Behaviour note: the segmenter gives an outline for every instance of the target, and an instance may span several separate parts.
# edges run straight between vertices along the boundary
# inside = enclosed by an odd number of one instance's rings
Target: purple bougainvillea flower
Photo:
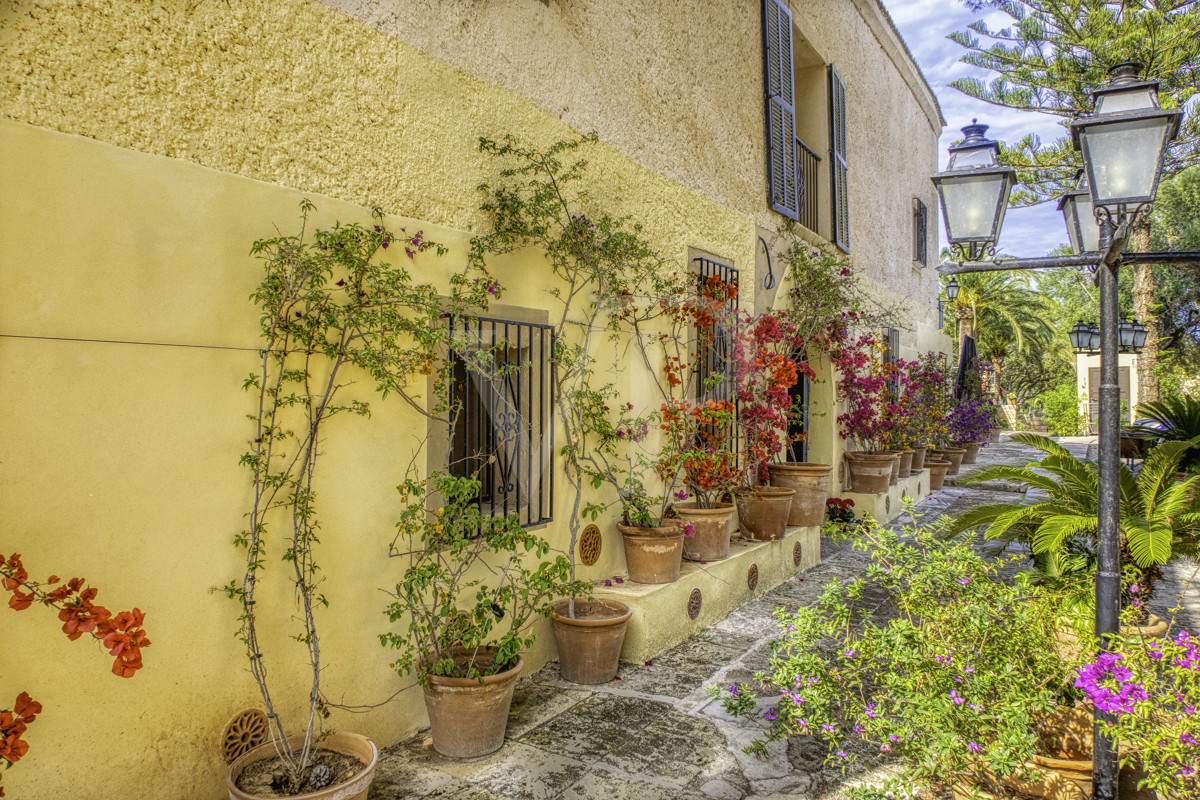
[[[765,720],[770,721],[775,721],[777,717],[776,708],[771,706],[763,715]]]
[[[645,667],[649,667],[653,666],[653,661],[651,660],[647,660],[643,663]]]
[[[1101,710],[1117,714],[1130,713],[1138,702],[1148,699],[1143,684],[1132,680],[1132,672],[1118,663],[1123,659],[1120,653],[1100,652],[1093,663],[1079,668],[1075,686],[1084,690],[1094,705]]]
[[[981,745],[974,741],[970,741],[968,746],[968,750],[973,753],[977,753],[983,750]]]
[[[956,582],[961,585],[965,585],[969,583],[969,579],[967,578],[959,578],[961,579],[956,579]]]
[[[847,758],[848,754],[843,751],[839,750],[837,751],[836,752],[836,756],[842,758]]]
[[[613,581],[618,584],[623,584],[623,580],[624,579],[619,576],[614,576]]]
[[[822,724],[821,727],[824,730],[828,732],[832,732],[835,730],[835,726],[831,724]]]
[[[950,693],[950,698],[955,705],[961,705],[965,703],[965,699],[959,696],[956,690],[952,690]]]
[[[606,579],[603,584],[607,587],[611,587],[613,584],[611,580]]]
[[[738,686],[735,684],[730,687],[729,691],[731,695],[735,697],[739,696],[739,691]]]
[[[339,287],[343,287],[346,283],[344,279],[339,279],[336,283],[335,285]]]

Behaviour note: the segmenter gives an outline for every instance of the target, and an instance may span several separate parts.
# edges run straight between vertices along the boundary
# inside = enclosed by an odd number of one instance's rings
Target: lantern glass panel
[[[1156,117],[1147,119],[1096,125],[1085,127],[1080,134],[1084,160],[1088,167],[1092,199],[1096,205],[1114,205],[1125,202],[1138,202],[1152,197],[1155,189],[1160,160],[1171,124],[1170,117]]]
[[[1082,250],[1076,252],[1095,252],[1100,250],[1100,229],[1095,219],[1092,200],[1089,194],[1076,195],[1075,204],[1078,229]]]
[[[1065,195],[1060,206],[1063,213],[1072,251],[1076,254],[1083,252],[1081,245],[1078,212],[1078,196]],[[1072,338],[1073,346],[1075,340]]]
[[[1133,348],[1139,350],[1144,347],[1148,333],[1148,329],[1143,326],[1139,323],[1136,323],[1135,326],[1133,338]]]
[[[1099,351],[1101,348],[1101,334],[1099,328],[1094,325],[1089,327],[1089,340],[1087,349],[1090,351]]]
[[[948,238],[951,242],[961,240],[994,241],[998,228],[998,208],[1001,204],[1001,193],[1008,189],[1008,178],[1000,172],[976,176],[944,177],[940,185],[946,218]]]
[[[983,167],[998,166],[994,148],[990,147],[979,147],[955,152],[948,165],[947,169],[959,169],[969,167]]]
[[[1125,319],[1120,322],[1118,329],[1120,346],[1123,348],[1128,348],[1132,346],[1134,341],[1134,330],[1133,325],[1129,320]]]
[[[1094,113],[1099,114],[1113,113],[1158,107],[1156,92],[1151,86],[1144,86],[1133,90],[1117,92],[1106,92],[1098,96]]]

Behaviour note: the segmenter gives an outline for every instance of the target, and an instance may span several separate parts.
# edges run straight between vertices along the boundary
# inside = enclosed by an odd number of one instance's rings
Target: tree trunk
[[[1004,395],[1001,384],[1001,369],[1004,358],[993,356],[992,361],[992,365],[994,369],[994,390],[1000,403],[1004,402]]]
[[[961,305],[956,307],[955,312],[956,316],[959,321],[959,340],[966,336],[974,337],[974,315],[973,311],[969,306]]]
[[[1134,267],[1134,281],[1133,290],[1134,316],[1147,330],[1145,345],[1138,357],[1137,364],[1138,389],[1136,404],[1159,401],[1159,384],[1155,369],[1158,363],[1159,343],[1159,329],[1155,312],[1155,283],[1151,264],[1141,264]],[[1128,249],[1133,252],[1148,252],[1150,248],[1150,228],[1148,220],[1143,217],[1132,229]]]

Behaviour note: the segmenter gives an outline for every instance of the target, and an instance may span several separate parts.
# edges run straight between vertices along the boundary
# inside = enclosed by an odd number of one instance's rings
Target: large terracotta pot
[[[484,677],[481,684],[479,678],[462,678],[427,675],[428,685],[423,687],[434,749],[442,755],[453,758],[473,758],[489,754],[499,749],[503,744],[515,683],[524,663],[519,656],[516,664],[501,672]],[[495,648],[485,647],[477,651],[457,647],[451,654],[457,663],[466,663],[474,652],[477,664],[489,665],[495,660]]]
[[[819,526],[824,523],[826,513],[825,504],[829,494],[829,484],[832,465],[803,462],[789,462],[781,464],[768,464],[770,485],[783,488],[789,488],[795,491],[787,522],[790,526]]]
[[[914,453],[912,458],[911,469],[913,471],[918,471],[924,469],[927,451],[927,446],[919,446],[912,449]]]
[[[850,491],[868,494],[879,494],[887,491],[894,459],[888,454],[851,452],[845,454],[850,480]]]
[[[780,487],[765,486],[743,491],[739,490],[735,495],[740,525],[753,538],[759,540],[774,540],[781,539],[786,531],[794,490]]]
[[[931,491],[941,489],[951,465],[950,461],[934,460],[927,460],[924,467],[930,471],[929,484]]]
[[[965,450],[961,463],[969,465],[976,463],[978,454],[981,446],[980,442],[961,442],[958,446]]]
[[[363,762],[365,768],[349,780],[296,796],[305,800],[366,800],[378,763],[379,751],[372,741],[358,734],[343,732],[334,732],[320,741],[319,748],[351,756]],[[250,764],[261,760],[278,757],[274,744],[268,742],[251,749],[238,758],[229,766],[227,774],[227,789],[231,800],[256,800],[264,796],[247,793],[237,788],[236,781]],[[304,735],[298,734],[289,737],[288,743],[295,751],[303,746]]]
[[[683,522],[692,526],[692,535],[683,537],[683,558],[690,561],[718,561],[728,557],[730,545],[730,527],[735,508],[732,503],[718,503],[717,507],[709,509],[700,508],[694,503],[683,503],[673,506]]]
[[[941,459],[950,462],[950,467],[946,475],[954,475],[958,474],[965,453],[965,449],[957,447],[945,447],[931,451]]]
[[[900,452],[899,457],[899,464],[898,477],[902,479],[910,477],[912,472],[912,463],[915,453],[915,449],[907,449]]]
[[[889,477],[889,485],[895,485],[898,483],[900,466],[900,453],[896,451],[885,451],[885,454],[892,457],[891,469]]]
[[[567,681],[583,684],[598,684],[610,682],[616,674],[627,624],[632,612],[628,605],[614,600],[587,601],[576,599],[574,604],[575,616],[569,617],[570,600],[564,599],[555,602],[552,617],[559,658],[560,675]]]
[[[683,533],[679,525],[675,524],[652,528],[648,527],[631,527],[618,524],[617,528],[622,535],[630,578],[633,582],[647,584],[661,584],[673,582],[679,578],[683,552]]]

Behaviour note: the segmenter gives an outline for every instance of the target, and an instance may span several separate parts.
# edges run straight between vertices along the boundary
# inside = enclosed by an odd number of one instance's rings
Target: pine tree
[[[971,77],[952,82],[952,87],[991,104],[1064,116],[1064,136],[1048,145],[1032,134],[1014,144],[1002,145],[1002,160],[1017,169],[1019,185],[1011,200],[1018,207],[1049,201],[1074,185],[1080,155],[1072,149],[1065,125],[1069,118],[1092,112],[1090,93],[1105,82],[1110,67],[1129,60],[1142,65],[1144,75],[1160,79],[1160,103],[1165,107],[1185,107],[1180,133],[1164,161],[1167,175],[1200,163],[1200,104],[1187,102],[1200,91],[1200,2],[1176,0],[962,0],[970,9],[995,8],[1009,17],[1012,24],[994,28],[981,19],[949,37],[968,50],[962,61],[998,73],[989,84]],[[1140,401],[1145,402],[1158,399],[1158,383],[1154,368],[1158,360],[1159,331],[1155,312],[1155,280],[1150,264],[1134,268],[1134,307],[1136,318],[1150,330],[1139,363]],[[1150,250],[1149,223],[1134,228],[1129,247],[1136,252]]]

